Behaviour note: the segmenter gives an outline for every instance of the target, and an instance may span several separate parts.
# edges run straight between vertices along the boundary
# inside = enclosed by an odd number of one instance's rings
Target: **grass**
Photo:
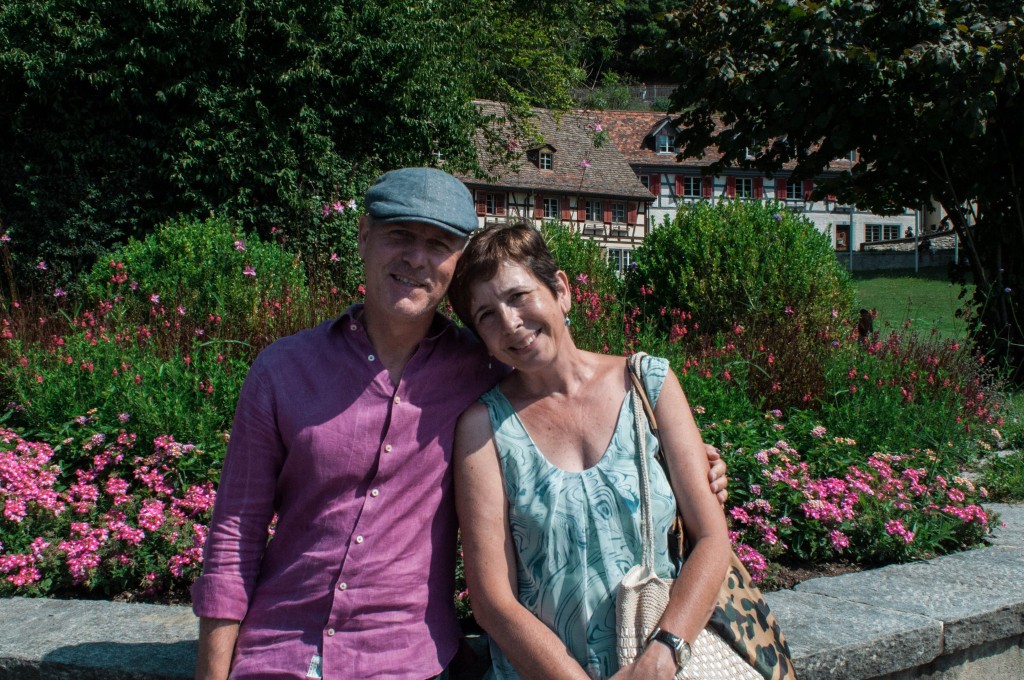
[[[909,321],[913,330],[925,334],[936,328],[941,337],[959,340],[967,339],[967,329],[964,320],[955,316],[955,311],[962,306],[960,298],[961,286],[949,282],[946,268],[925,268],[916,274],[911,270],[854,272],[853,281],[857,293],[856,302],[858,308],[876,309],[875,330],[884,330],[886,322],[891,327],[900,327]],[[972,286],[967,295],[973,294]]]
[[[1003,439],[997,446],[1005,452],[998,454],[990,455],[981,467],[981,483],[988,489],[992,499],[1002,501],[1024,501],[1024,392],[1018,391],[1007,394],[1004,423],[1000,429]]]

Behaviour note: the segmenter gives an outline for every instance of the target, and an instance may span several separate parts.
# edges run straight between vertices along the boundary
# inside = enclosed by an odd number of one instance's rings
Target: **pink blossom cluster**
[[[26,441],[13,431],[0,428],[0,499],[4,504],[4,521],[21,526],[19,533],[33,537],[28,544],[10,540],[11,545],[0,545],[0,571],[9,587],[31,590],[47,577],[58,583],[64,578],[72,585],[87,587],[111,576],[110,568],[131,570],[152,563],[153,556],[162,567],[137,577],[136,586],[151,589],[174,582],[186,585],[202,562],[202,552],[215,493],[211,482],[185,486],[180,492],[175,489],[176,463],[182,457],[195,453],[195,447],[175,441],[170,435],[156,438],[151,455],[125,456],[136,447],[135,436],[122,430],[115,438],[98,431],[64,439],[63,448],[88,454],[84,456],[70,456],[69,460],[85,461],[85,467],[64,470],[54,462],[55,452],[48,444]],[[92,414],[75,418],[75,424],[83,428],[97,426]],[[69,478],[64,491],[56,491],[64,478]]]

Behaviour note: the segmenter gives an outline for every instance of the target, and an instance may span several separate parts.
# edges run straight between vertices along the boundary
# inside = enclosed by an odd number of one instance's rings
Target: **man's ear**
[[[357,243],[358,251],[360,258],[364,258],[364,250],[366,242],[368,238],[369,232],[373,225],[372,220],[367,214],[364,214],[359,217]]]

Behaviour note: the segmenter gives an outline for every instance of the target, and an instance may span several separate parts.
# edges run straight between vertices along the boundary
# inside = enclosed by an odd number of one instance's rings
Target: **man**
[[[365,214],[359,224],[358,249],[366,270],[366,303],[352,306],[339,318],[273,343],[254,362],[240,395],[206,549],[204,573],[193,588],[193,610],[201,618],[197,678],[355,678],[430,678],[442,672],[456,654],[460,633],[453,606],[456,524],[449,466],[456,420],[461,412],[508,370],[489,361],[479,340],[436,313],[468,236],[477,228],[476,208],[468,189],[454,177],[436,169],[408,168],[385,173],[365,195]],[[267,528],[276,513],[273,538],[267,543]],[[715,486],[725,489],[721,467]]]

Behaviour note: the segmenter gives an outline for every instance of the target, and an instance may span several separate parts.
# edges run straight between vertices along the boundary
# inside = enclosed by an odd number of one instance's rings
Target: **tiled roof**
[[[676,160],[676,153],[657,153],[652,140],[647,137],[664,122],[672,120],[672,115],[663,112],[606,110],[593,114],[608,133],[612,141],[631,165],[648,167],[657,166],[676,168],[685,166],[694,167],[705,167],[722,158],[722,154],[714,147],[706,148],[701,158],[688,158],[681,161]],[[830,171],[840,171],[849,169],[851,165],[845,158],[831,162]],[[784,165],[784,169],[792,169],[797,163],[793,161]],[[724,124],[717,122],[715,134],[724,129]]]
[[[638,199],[652,202],[653,196],[640,182],[636,174],[614,143],[606,143],[596,147],[594,125],[598,120],[598,113],[568,112],[557,115],[547,109],[534,109],[532,123],[541,139],[514,139],[509,142],[522,150],[514,166],[504,165],[488,152],[481,133],[476,140],[481,164],[493,180],[488,182],[477,178],[462,176],[463,181],[472,186],[488,186],[575,194]],[[542,170],[537,166],[535,157],[524,150],[544,148],[546,144],[554,149],[552,170]],[[498,102],[477,102],[484,112],[501,116],[504,110]]]

